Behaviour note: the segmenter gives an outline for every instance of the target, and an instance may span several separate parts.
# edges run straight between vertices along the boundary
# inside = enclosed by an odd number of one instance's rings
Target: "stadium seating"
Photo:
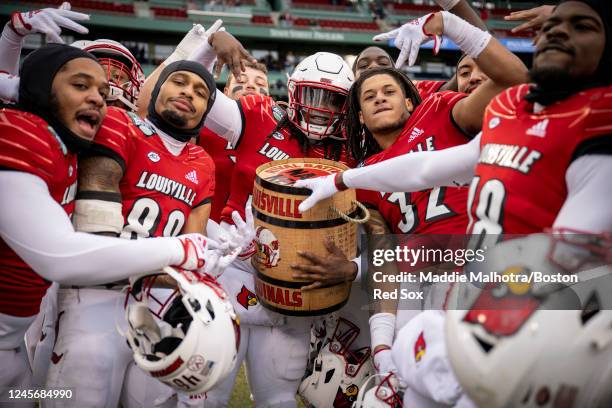
[[[173,18],[182,19],[187,18],[187,12],[185,8],[180,8],[160,7],[154,6],[150,8],[154,13],[156,17],[165,18]]]
[[[331,20],[323,19],[301,18],[294,19],[294,26],[310,27],[315,26],[328,29],[366,31],[379,31],[379,26],[374,22],[351,21],[347,20]]]
[[[274,23],[270,15],[253,15],[251,19],[252,24],[265,25],[274,25]]]

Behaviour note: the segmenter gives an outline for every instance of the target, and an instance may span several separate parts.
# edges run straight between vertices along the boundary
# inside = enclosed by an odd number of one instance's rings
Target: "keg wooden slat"
[[[356,256],[357,242],[357,225],[339,217],[334,207],[346,214],[354,216],[357,211],[354,204],[355,196],[354,190],[347,190],[321,202],[308,211],[302,214],[297,209],[299,205],[309,194],[310,190],[293,187],[293,183],[299,179],[323,176],[347,169],[343,164],[327,160],[302,158],[274,161],[260,166],[256,171],[257,175],[253,193],[253,208],[259,243],[257,252],[253,258],[253,264],[257,271],[256,282],[256,292],[260,301],[265,307],[284,314],[301,316],[325,314],[338,309],[347,301],[350,291],[350,283],[344,283],[302,292],[300,287],[312,283],[297,280],[292,277],[294,270],[290,268],[291,264],[308,264],[307,260],[296,255],[298,250],[309,251],[325,258],[328,254],[323,242],[327,236],[351,259]]]

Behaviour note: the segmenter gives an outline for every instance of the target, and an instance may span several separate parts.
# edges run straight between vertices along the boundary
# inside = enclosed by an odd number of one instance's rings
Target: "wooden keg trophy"
[[[292,275],[296,272],[289,265],[309,263],[297,254],[298,250],[308,251],[320,256],[327,256],[324,240],[329,236],[350,260],[356,256],[357,244],[357,223],[363,223],[369,216],[367,209],[357,202],[354,190],[347,190],[320,202],[316,206],[302,214],[298,210],[298,206],[310,193],[309,189],[293,187],[293,183],[297,180],[329,175],[348,168],[342,164],[324,159],[301,158],[275,161],[264,164],[257,169],[252,201],[257,239],[257,252],[251,259],[256,271],[255,286],[259,301],[267,308],[286,315],[307,316],[326,314],[341,308],[348,299],[352,283],[348,282],[301,292],[301,287],[313,283],[294,279]]]

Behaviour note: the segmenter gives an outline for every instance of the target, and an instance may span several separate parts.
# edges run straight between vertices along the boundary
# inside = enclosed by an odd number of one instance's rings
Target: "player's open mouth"
[[[89,136],[93,138],[101,121],[101,116],[99,112],[95,110],[85,110],[77,113],[76,118],[78,124],[80,129],[85,136]]]

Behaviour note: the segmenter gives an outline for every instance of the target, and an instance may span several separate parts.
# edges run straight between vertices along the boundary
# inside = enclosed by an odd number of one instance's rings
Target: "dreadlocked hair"
[[[274,133],[279,132],[283,129],[287,129],[289,131],[291,140],[296,139],[303,154],[306,155],[311,144],[308,138],[304,134],[302,130],[290,120],[287,112],[285,109],[282,118],[277,123],[275,128],[267,137],[268,140]],[[329,138],[325,138],[320,141],[322,147],[323,147],[325,159],[336,161],[340,160],[342,155],[342,151],[345,144],[344,140],[340,140]]]
[[[348,150],[351,155],[357,162],[361,163],[366,159],[371,156],[382,151],[372,134],[360,121],[359,114],[361,112],[360,97],[362,85],[368,79],[374,76],[381,75],[390,75],[400,85],[405,98],[411,99],[414,109],[421,103],[421,99],[415,86],[409,78],[403,73],[395,68],[385,67],[379,67],[364,72],[354,83],[349,91],[347,104],[348,108],[346,124]]]

